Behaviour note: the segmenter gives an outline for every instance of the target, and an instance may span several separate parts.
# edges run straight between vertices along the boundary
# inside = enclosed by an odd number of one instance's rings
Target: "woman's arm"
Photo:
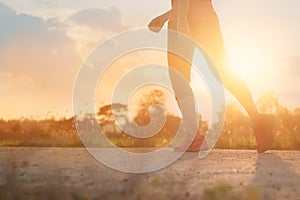
[[[168,11],[161,15],[161,16],[166,22],[169,18],[170,14],[171,10]]]
[[[157,17],[156,17],[153,19],[151,21],[148,25],[149,29],[154,32],[159,32],[163,26],[165,22],[169,19],[169,17],[171,10],[168,11]]]

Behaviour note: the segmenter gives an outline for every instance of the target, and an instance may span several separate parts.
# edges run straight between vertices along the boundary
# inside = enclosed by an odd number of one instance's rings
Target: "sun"
[[[238,74],[244,78],[252,81],[256,79],[259,74],[265,69],[269,67],[266,54],[264,50],[259,44],[259,42],[251,40],[242,40],[244,41],[240,41],[235,44],[230,46],[228,53],[228,65],[234,72]]]

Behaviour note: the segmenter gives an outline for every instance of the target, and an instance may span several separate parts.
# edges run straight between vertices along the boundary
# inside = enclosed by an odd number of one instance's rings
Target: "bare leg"
[[[194,23],[190,23],[191,30],[194,38],[197,42],[205,48],[216,67],[221,77],[222,82],[225,88],[229,90],[236,98],[244,108],[247,112],[252,122],[253,126],[253,131],[257,141],[257,151],[260,153],[265,151],[271,149],[274,139],[272,122],[273,124],[274,120],[272,116],[260,114],[254,102],[250,91],[244,81],[229,69],[226,64],[227,62],[226,53],[220,28],[218,20],[215,19],[211,21],[202,21]],[[215,73],[215,70],[212,69],[212,72]]]
[[[225,71],[221,71],[221,76],[224,87],[230,91],[240,103],[244,108],[247,112],[254,126],[255,125],[259,114],[259,113],[253,99],[249,89],[244,81],[234,73],[230,70],[228,69]]]
[[[216,67],[221,78],[223,84],[225,88],[229,90],[236,98],[244,108],[247,112],[253,124],[255,124],[259,113],[251,95],[250,91],[244,81],[233,72],[226,65],[227,61],[227,57],[222,35],[217,18],[210,21],[192,22],[190,25],[193,37],[208,53],[213,62]],[[212,71],[216,76],[216,72],[213,68]]]
[[[189,84],[190,80],[190,75],[191,65],[195,47],[193,44],[188,44],[181,40],[174,34],[169,31],[168,38],[168,64],[170,69],[169,73],[173,89],[176,97],[177,103],[180,109],[182,114],[182,118],[186,120],[182,123],[185,123],[186,132],[187,136],[185,140],[181,145],[174,148],[175,151],[184,151],[187,147],[188,144],[191,144],[187,150],[188,151],[199,151],[204,139],[204,136],[196,135],[194,140],[192,133],[197,133],[198,122],[198,117],[195,111],[195,101],[193,92]],[[174,26],[178,23],[170,21],[169,24],[169,29],[174,29]],[[184,81],[178,77],[178,73],[186,80]],[[173,52],[183,52],[177,55]]]

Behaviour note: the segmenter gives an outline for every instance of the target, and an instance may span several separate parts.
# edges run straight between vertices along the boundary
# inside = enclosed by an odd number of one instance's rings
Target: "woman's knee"
[[[230,91],[238,85],[240,85],[243,81],[237,74],[233,72],[229,69],[223,69],[221,73],[220,72],[221,78],[221,80],[224,87]]]

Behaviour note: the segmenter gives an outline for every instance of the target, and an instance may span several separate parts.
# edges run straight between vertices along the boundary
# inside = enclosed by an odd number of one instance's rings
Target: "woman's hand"
[[[170,11],[169,11],[165,13],[157,17],[156,17],[153,19],[151,21],[148,25],[148,28],[152,31],[157,33],[161,30],[165,23],[169,18]]]

